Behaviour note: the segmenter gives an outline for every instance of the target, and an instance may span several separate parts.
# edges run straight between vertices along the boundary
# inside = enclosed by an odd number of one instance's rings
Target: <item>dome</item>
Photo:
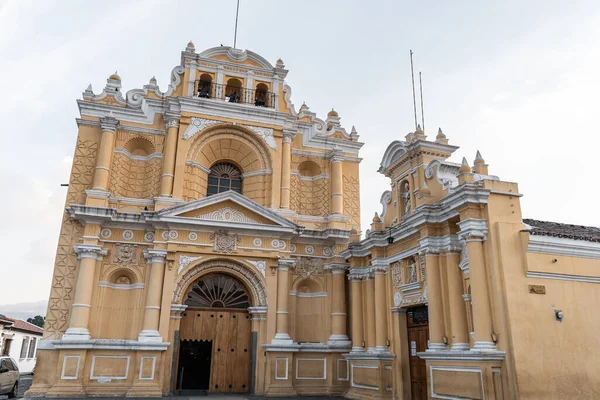
[[[376,212],[375,215],[372,221],[374,223],[381,223],[381,220],[378,214]]]
[[[332,108],[333,109],[329,112],[328,112],[327,116],[330,117],[339,117],[339,114]]]
[[[109,76],[109,79],[120,81],[121,81],[121,79],[119,75],[118,76],[117,71],[115,71],[115,73]]]

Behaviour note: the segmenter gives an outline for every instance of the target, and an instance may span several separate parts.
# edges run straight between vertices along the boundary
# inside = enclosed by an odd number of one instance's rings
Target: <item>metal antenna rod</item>
[[[239,0],[237,0],[236,17],[235,25],[234,42],[234,49],[236,48],[237,36],[238,17],[239,9]]]
[[[413,97],[414,118],[415,126],[415,131],[417,128],[417,124],[418,126],[417,119],[416,103],[415,84],[414,79],[413,58],[413,52],[414,51],[410,50],[410,54],[411,72],[412,83]]]
[[[422,79],[422,75],[421,71],[419,71],[419,75],[420,91],[420,99],[421,107],[422,127],[422,131],[425,132],[424,116],[423,99]]]

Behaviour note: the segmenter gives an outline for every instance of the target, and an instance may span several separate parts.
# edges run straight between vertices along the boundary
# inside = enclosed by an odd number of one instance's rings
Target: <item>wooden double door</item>
[[[426,362],[416,355],[417,353],[426,351],[428,347],[429,336],[428,319],[428,314],[426,306],[410,308],[407,312],[407,324],[408,334],[409,356],[412,400],[424,400],[428,398],[427,391],[427,375]]]
[[[251,319],[247,310],[218,308],[204,309],[189,308],[183,313],[180,329],[180,338],[178,371],[178,388],[183,391],[194,390],[202,390],[210,392],[241,393],[248,392],[250,387],[251,349]]]

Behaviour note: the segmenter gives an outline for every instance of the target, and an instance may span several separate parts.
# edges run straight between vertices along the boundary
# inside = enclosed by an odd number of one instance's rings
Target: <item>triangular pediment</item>
[[[215,225],[230,224],[235,224],[235,226],[246,225],[258,225],[296,229],[299,227],[292,222],[261,205],[234,191],[226,191],[212,196],[178,205],[161,210],[156,213],[156,217],[160,220],[164,221],[176,219],[180,222],[198,223],[202,222],[207,223],[214,223]]]

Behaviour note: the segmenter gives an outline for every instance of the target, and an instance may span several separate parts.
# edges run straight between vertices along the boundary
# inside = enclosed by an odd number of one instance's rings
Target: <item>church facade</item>
[[[361,240],[359,173],[361,143],[353,126],[348,133],[334,109],[322,120],[304,104],[295,110],[282,59],[273,65],[256,53],[221,46],[198,52],[190,41],[172,72],[167,91],[161,92],[154,77],[145,87],[122,93],[121,78],[113,73],[100,95],[88,87],[79,101],[78,135],[58,247],[43,340],[39,343],[36,373],[28,397],[149,396],[198,393],[251,393],[271,396],[342,395],[349,398],[458,399],[568,398],[573,392],[586,396],[600,391],[597,368],[583,344],[598,346],[593,318],[585,323],[584,307],[593,307],[600,255],[600,230],[521,219],[518,185],[489,174],[484,158],[478,153],[472,166],[446,161],[459,148],[451,145],[442,131],[431,141],[420,128],[388,146],[378,171],[390,179],[391,188],[381,195],[382,208]]]

